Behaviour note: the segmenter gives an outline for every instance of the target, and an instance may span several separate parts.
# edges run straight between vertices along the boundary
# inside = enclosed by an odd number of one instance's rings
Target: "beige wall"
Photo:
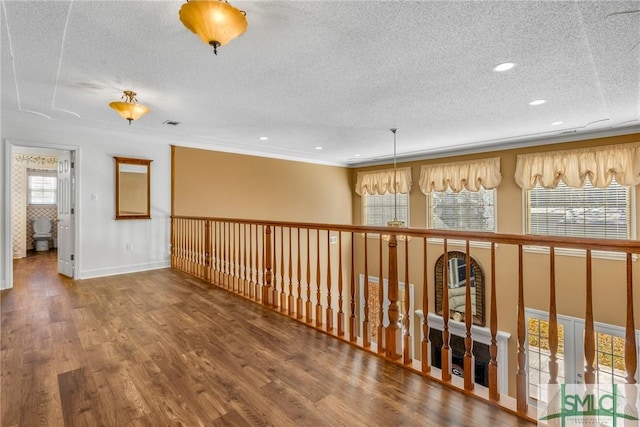
[[[349,170],[345,168],[234,154],[180,147],[175,147],[175,215],[210,216],[232,218],[343,224],[350,224],[352,216],[350,177]]]

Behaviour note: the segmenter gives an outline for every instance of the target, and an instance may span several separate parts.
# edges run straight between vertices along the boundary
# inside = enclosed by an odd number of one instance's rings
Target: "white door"
[[[59,156],[58,165],[58,238],[58,273],[70,277],[74,277],[74,227],[75,201],[74,192],[75,183],[74,164],[74,152],[66,152]]]

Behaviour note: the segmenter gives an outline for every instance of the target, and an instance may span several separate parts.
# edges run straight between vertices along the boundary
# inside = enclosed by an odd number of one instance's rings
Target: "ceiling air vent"
[[[167,125],[176,126],[180,124],[180,122],[169,120],[167,120],[162,124]]]

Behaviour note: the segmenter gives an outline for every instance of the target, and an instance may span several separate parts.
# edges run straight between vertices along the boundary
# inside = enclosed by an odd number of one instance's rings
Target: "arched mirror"
[[[115,193],[116,197],[115,206],[115,220],[128,219],[150,219],[150,165],[153,160],[118,157],[114,157],[115,161]]]
[[[465,316],[466,289],[467,285],[466,268],[466,253],[458,251],[449,251],[447,256],[448,260],[448,283],[449,317],[454,320],[464,322]],[[485,322],[484,297],[484,275],[481,267],[475,258],[470,257],[470,270],[471,302],[473,323],[480,326],[484,326]],[[435,295],[436,313],[442,316],[443,305],[444,267],[444,254],[438,258],[435,267]]]

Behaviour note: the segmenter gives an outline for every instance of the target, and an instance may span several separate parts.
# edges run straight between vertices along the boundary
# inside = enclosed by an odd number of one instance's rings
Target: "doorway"
[[[52,237],[50,244],[57,247],[57,258],[65,254],[72,260],[71,264],[58,261],[58,272],[75,279],[78,278],[77,257],[79,242],[78,223],[77,197],[78,189],[75,171],[77,170],[79,147],[55,144],[6,141],[5,160],[5,177],[8,184],[4,208],[5,220],[3,225],[6,238],[4,250],[5,256],[4,262],[5,268],[4,289],[13,288],[13,259],[24,256],[28,245],[34,243],[26,237],[29,235],[28,228],[26,195],[27,189],[27,169],[38,169],[44,164],[41,169],[53,170],[57,177],[57,197],[62,196],[67,203],[63,206],[57,199],[52,224]],[[66,232],[60,229],[60,220],[65,212],[60,211],[66,206],[67,210],[66,223],[69,227]],[[64,188],[60,188],[60,172],[66,172],[67,181],[62,184]],[[20,239],[22,247],[15,247],[14,243],[16,238]],[[35,214],[50,215],[37,209]],[[53,165],[48,165],[52,158],[55,159]],[[14,222],[14,217],[25,218]],[[16,164],[16,157],[20,158],[20,164]],[[66,268],[60,270],[60,264]],[[67,170],[64,169],[66,159]],[[62,165],[58,162],[62,158]],[[18,200],[25,200],[24,204]]]

